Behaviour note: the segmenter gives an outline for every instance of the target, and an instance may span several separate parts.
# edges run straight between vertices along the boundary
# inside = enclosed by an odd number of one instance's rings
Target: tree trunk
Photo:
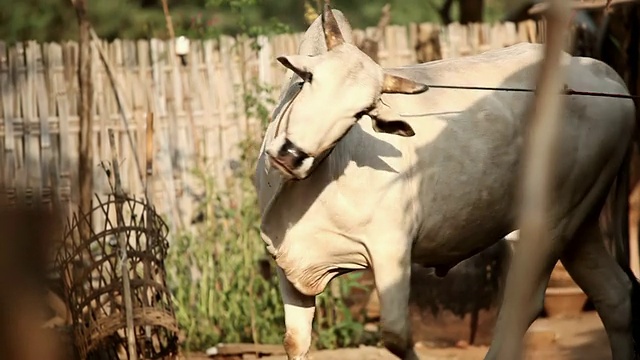
[[[483,10],[484,4],[483,0],[459,0],[460,16],[460,23],[463,24],[474,23],[478,23],[482,22],[483,16]]]
[[[92,53],[90,38],[90,24],[87,15],[87,11],[86,0],[73,0],[79,24],[79,65],[78,72],[80,95],[79,107],[80,119],[79,160],[78,174],[80,191],[79,208],[80,213],[88,216],[86,222],[81,220],[80,225],[81,238],[85,239],[89,238],[91,233],[91,223],[90,212],[92,207],[93,187],[93,165],[92,142],[92,102],[93,86],[91,77],[92,69],[91,63]]]

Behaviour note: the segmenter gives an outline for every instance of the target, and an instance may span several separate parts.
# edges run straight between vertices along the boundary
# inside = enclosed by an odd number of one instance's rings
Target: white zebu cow
[[[531,88],[535,84],[542,45],[520,44],[474,56],[384,70],[351,43],[350,28],[341,13],[325,7],[323,15],[309,27],[298,55],[278,57],[281,63],[296,74],[285,87],[263,141],[255,179],[262,214],[261,235],[277,264],[285,312],[286,333],[284,343],[289,359],[306,359],[310,345],[315,298],[333,277],[353,270],[372,268],[380,298],[382,335],[387,348],[402,359],[415,358],[409,329],[408,304],[411,262],[445,270],[495,243],[515,228],[516,211],[515,192],[523,145],[524,121],[532,93],[519,93],[430,89],[423,84],[448,84]],[[594,302],[608,334],[614,359],[631,359],[634,353],[631,292],[635,281],[607,254],[598,227],[598,213],[629,149],[634,128],[634,105],[632,100],[576,96],[565,98],[558,171],[555,175],[555,206],[548,219],[552,222],[555,246],[543,273],[537,274],[537,297],[530,300],[527,328],[541,309],[544,292],[552,267],[558,259]],[[628,94],[623,82],[613,70],[600,61],[566,56],[568,86],[573,89]],[[505,334],[499,319],[488,358],[495,358],[499,346],[510,337],[524,334]],[[505,298],[501,313],[509,314],[510,300]]]

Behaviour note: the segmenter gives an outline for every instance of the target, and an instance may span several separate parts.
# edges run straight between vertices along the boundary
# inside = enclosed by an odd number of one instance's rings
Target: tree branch
[[[174,39],[175,38],[175,34],[173,26],[172,21],[171,15],[169,10],[167,0],[161,0],[162,5],[166,23],[167,29],[170,39]]]

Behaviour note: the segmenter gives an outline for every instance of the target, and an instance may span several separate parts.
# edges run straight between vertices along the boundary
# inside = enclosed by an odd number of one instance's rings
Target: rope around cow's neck
[[[303,83],[298,83],[299,89],[287,103],[284,108],[279,115],[276,123],[276,127],[274,135],[274,138],[278,136],[280,132],[280,126],[285,116],[287,117],[286,126],[284,127],[288,127],[290,113],[289,112],[294,100],[295,100],[301,91]]]
[[[492,87],[470,86],[442,85],[437,85],[425,84],[431,88],[455,89],[466,90],[477,90],[496,91],[519,92],[529,92],[536,93],[535,89],[500,87]],[[565,86],[560,95],[596,96],[599,97],[626,98],[624,99],[640,99],[640,95],[630,95],[611,93],[592,92],[582,91],[577,91]]]

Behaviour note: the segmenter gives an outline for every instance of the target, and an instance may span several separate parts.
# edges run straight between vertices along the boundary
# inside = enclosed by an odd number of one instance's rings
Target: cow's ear
[[[292,55],[288,56],[280,56],[276,58],[282,65],[291,70],[295,73],[306,82],[310,82],[312,79],[312,69],[314,64],[316,63],[317,59],[313,57],[305,55]]]
[[[410,124],[401,119],[401,116],[393,111],[387,106],[380,103],[367,113],[372,120],[372,127],[377,132],[384,133],[406,137],[410,137],[415,135],[415,132]]]
[[[384,133],[406,137],[410,137],[415,135],[413,128],[407,123],[401,120],[386,121],[382,121],[378,119],[372,118],[372,125],[373,129],[377,132]]]

